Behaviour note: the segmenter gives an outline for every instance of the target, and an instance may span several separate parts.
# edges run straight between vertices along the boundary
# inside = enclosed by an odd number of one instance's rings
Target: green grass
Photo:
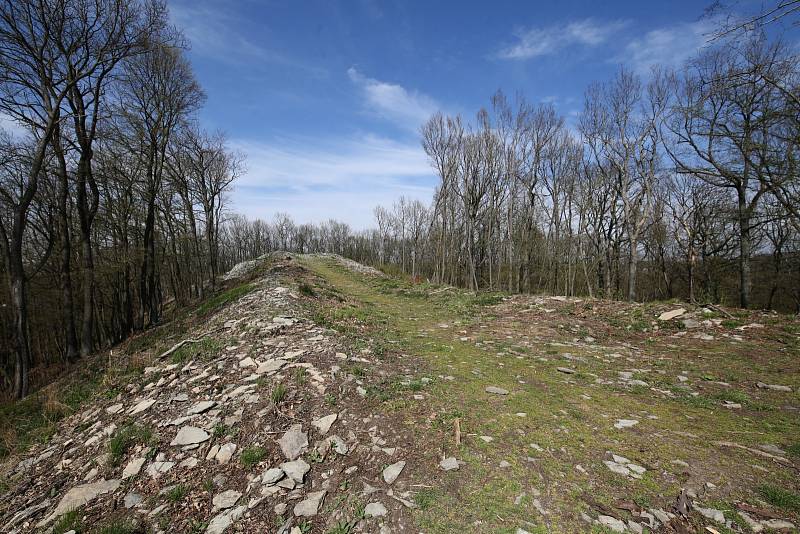
[[[786,449],[789,454],[796,457],[800,458],[800,443],[796,443],[787,447]]]
[[[188,493],[188,487],[182,484],[179,484],[169,490],[166,494],[166,498],[171,502],[176,503],[182,501]]]
[[[209,360],[215,357],[221,349],[223,344],[221,340],[209,337],[206,337],[195,343],[186,344],[172,354],[171,359],[172,363],[177,364],[182,364],[194,359]]]
[[[52,533],[55,534],[63,534],[72,530],[79,534],[84,531],[80,513],[76,510],[72,510],[67,512],[58,518],[53,526]]]
[[[316,297],[316,292],[312,286],[308,284],[303,282],[304,283],[300,283],[298,289],[301,295],[312,297]]]
[[[116,520],[100,528],[99,534],[137,534],[145,532],[142,528],[132,521],[124,519]]]
[[[800,513],[800,494],[772,485],[761,485],[758,489],[761,496],[765,501],[775,507],[794,512]]]
[[[150,442],[153,436],[150,428],[136,424],[128,424],[116,430],[109,441],[109,450],[112,465],[119,465],[131,448],[138,444],[144,445]]]
[[[271,401],[276,405],[280,404],[285,398],[288,391],[286,387],[283,383],[277,383],[274,387],[270,395]]]
[[[354,353],[380,342],[385,348],[381,359],[414,369],[414,376],[379,376],[366,364],[363,369],[344,364],[343,370],[362,380],[368,393],[366,401],[424,430],[416,430],[421,449],[433,447],[467,462],[468,468],[444,475],[462,487],[476,488],[467,492],[442,488],[419,490],[414,518],[420,530],[434,534],[454,531],[515,532],[517,525],[531,532],[567,533],[590,530],[575,513],[576,507],[596,516],[590,509],[580,505],[583,492],[608,505],[621,498],[660,508],[668,508],[680,490],[672,478],[661,475],[679,447],[690,465],[714,466],[722,473],[742,473],[739,455],[720,455],[712,441],[735,441],[749,447],[763,442],[785,443],[798,425],[779,410],[765,411],[772,399],[751,393],[744,377],[748,368],[767,378],[777,365],[791,368],[790,357],[753,367],[753,346],[731,346],[723,338],[697,349],[689,337],[676,342],[665,326],[644,337],[639,332],[652,330],[654,309],[638,305],[610,306],[602,300],[559,305],[557,311],[544,314],[531,305],[531,314],[489,307],[503,299],[499,294],[475,294],[457,289],[435,292],[426,284],[411,285],[404,279],[372,279],[359,276],[328,262],[312,259],[306,264],[325,281],[318,286],[336,288],[344,303],[332,302],[317,313],[327,326],[347,335]],[[652,467],[642,480],[631,480],[609,472],[601,462],[607,450]],[[617,371],[635,367],[650,369],[634,375],[652,386],[631,388],[595,382],[596,378],[617,380]],[[545,526],[529,498],[514,506],[514,499],[533,485],[542,491],[541,502],[550,512]],[[463,433],[494,436],[495,441],[487,444],[468,437],[457,450],[453,442],[453,419],[459,416]],[[701,394],[695,398],[677,386],[675,376],[685,372],[693,378],[701,376],[709,378],[693,389]],[[560,347],[555,344],[598,333],[608,346],[595,345]],[[639,418],[640,424],[633,430],[618,431],[612,426],[615,418]],[[743,411],[726,410],[719,405],[724,401],[740,402],[747,410],[760,412],[758,417],[746,417]],[[483,389],[491,384],[513,391],[505,398],[487,397]],[[579,368],[579,373],[567,378],[554,371],[556,365]],[[552,491],[532,480],[556,481],[565,491]],[[411,402],[409,393],[425,389],[426,403]],[[668,437],[656,443],[646,438],[654,427]],[[754,484],[741,487],[741,499],[754,499]],[[584,359],[578,363],[557,363],[566,352]],[[454,380],[436,380],[424,385],[420,377],[452,375]],[[615,347],[629,342],[639,350],[631,354]],[[733,384],[728,391],[710,383],[718,379]],[[527,443],[536,442],[548,452],[532,452]],[[605,355],[619,351],[626,357],[609,361]],[[509,460],[512,466],[497,472],[499,461]],[[581,463],[587,474],[568,468]],[[672,391],[673,398],[656,390]],[[402,355],[414,355],[407,364]]]
[[[254,290],[257,286],[255,284],[247,283],[235,287],[209,298],[198,307],[196,313],[201,316],[207,315],[235,301]]]
[[[251,468],[261,462],[266,457],[267,453],[265,448],[258,446],[250,446],[243,450],[240,456],[240,460],[243,465],[248,468]]]

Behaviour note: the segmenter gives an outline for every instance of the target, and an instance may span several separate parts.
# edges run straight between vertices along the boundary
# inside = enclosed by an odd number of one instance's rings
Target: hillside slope
[[[5,463],[6,488],[0,505],[2,532],[325,532],[709,532],[794,531],[800,517],[800,395],[800,322],[784,316],[664,304],[641,305],[560,297],[477,295],[447,287],[413,286],[336,256],[275,255],[237,269],[229,291],[198,309],[194,329],[147,347],[131,344],[127,356],[142,362],[141,371],[123,383],[110,381],[108,390],[61,423],[52,439]]]

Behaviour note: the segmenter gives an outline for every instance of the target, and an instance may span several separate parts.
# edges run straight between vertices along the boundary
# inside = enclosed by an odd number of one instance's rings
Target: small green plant
[[[201,316],[206,315],[223,307],[237,300],[257,288],[255,284],[244,284],[223,292],[210,298],[198,307],[197,314]]]
[[[250,468],[258,464],[266,457],[267,453],[265,448],[258,446],[251,446],[244,449],[241,454],[240,459],[241,463],[246,467]]]
[[[176,503],[182,501],[188,492],[188,488],[182,484],[178,484],[169,490],[166,494],[167,499],[171,502]]]
[[[312,286],[304,282],[299,284],[299,290],[300,294],[310,297],[315,297],[316,293]]]
[[[271,393],[271,398],[272,402],[276,405],[280,404],[284,399],[287,393],[287,389],[282,383],[278,383],[273,389]]]
[[[125,456],[130,448],[138,444],[147,444],[152,438],[152,431],[147,427],[136,424],[129,424],[118,429],[114,434],[109,441],[109,449],[112,465],[118,465]]]
[[[313,525],[311,522],[307,521],[303,521],[298,525],[300,530],[302,534],[306,534],[312,530]]]
[[[363,378],[366,374],[366,369],[363,365],[355,364],[350,367],[349,372],[354,376],[358,378]]]
[[[213,492],[215,486],[214,482],[212,478],[208,477],[203,480],[202,486],[203,490],[209,493]]]
[[[82,532],[83,525],[82,524],[80,515],[77,510],[72,510],[60,516],[54,525],[52,530],[53,534],[63,534],[72,530],[79,534]]]
[[[786,449],[789,454],[796,457],[800,457],[800,443],[789,445]]]
[[[225,424],[219,423],[214,426],[213,433],[214,438],[220,438],[226,436],[229,432],[229,428]]]
[[[800,512],[800,495],[791,491],[776,486],[768,485],[761,485],[758,489],[760,495],[766,502],[776,507],[796,512]]]
[[[308,373],[306,369],[302,367],[298,367],[295,371],[295,380],[298,385],[304,385],[307,381],[308,377]]]
[[[206,531],[208,524],[204,522],[192,519],[189,526],[190,530],[190,533],[195,534],[200,534]]]
[[[101,534],[137,534],[142,531],[135,522],[127,520],[116,520],[111,523],[101,528],[99,532]]]
[[[336,406],[337,402],[337,397],[331,393],[327,393],[324,398],[325,402],[330,406]]]
[[[414,501],[421,510],[426,510],[432,506],[435,502],[437,498],[437,494],[435,490],[431,489],[423,489],[414,494]]]

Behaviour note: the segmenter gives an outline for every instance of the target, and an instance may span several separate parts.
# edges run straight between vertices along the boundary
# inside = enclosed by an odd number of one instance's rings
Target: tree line
[[[336,220],[320,225],[295,225],[287,215],[279,214],[273,223],[237,219],[229,228],[232,252],[251,257],[272,249],[337,252],[367,263],[389,265],[414,277],[474,289],[539,292],[637,300],[682,298],[690,301],[800,311],[800,183],[796,169],[800,137],[797,59],[788,45],[750,33],[737,45],[711,46],[677,70],[656,67],[644,78],[622,66],[613,78],[587,87],[582,110],[573,125],[551,105],[530,103],[522,94],[510,99],[499,90],[473,120],[437,113],[421,127],[421,143],[439,180],[431,205],[401,197],[393,206],[375,208],[375,227],[358,233]]]
[[[186,302],[213,288],[219,272],[219,236],[227,193],[242,170],[242,158],[228,149],[224,135],[203,131],[195,116],[206,98],[185,55],[186,46],[180,31],[170,25],[164,0],[3,0],[0,4],[0,113],[8,126],[0,136],[0,262],[5,287],[0,309],[0,370],[4,388],[18,398],[28,393],[30,368],[45,372],[48,364],[73,361],[158,322],[168,301]]]

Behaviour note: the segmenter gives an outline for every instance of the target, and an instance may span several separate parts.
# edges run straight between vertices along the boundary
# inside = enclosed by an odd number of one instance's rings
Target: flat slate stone
[[[307,433],[303,432],[301,424],[296,424],[291,426],[289,430],[277,441],[283,453],[288,460],[294,460],[300,456],[307,449],[309,444],[307,436]]]
[[[455,470],[459,469],[459,465],[458,460],[454,457],[449,457],[442,460],[439,464],[440,468],[441,468],[445,471]]]
[[[508,395],[509,391],[505,389],[494,386],[488,386],[485,390],[487,393],[499,395]]]
[[[338,414],[334,413],[318,419],[311,422],[311,424],[318,430],[321,435],[325,435],[330,429],[332,425],[338,418]]]
[[[296,504],[293,510],[295,516],[300,517],[312,517],[317,515],[320,506],[326,494],[325,490],[314,492],[308,494],[306,499]]]
[[[176,436],[171,443],[172,446],[185,446],[197,444],[207,441],[210,437],[208,433],[201,429],[196,427],[187,425],[181,428]]]
[[[388,484],[392,484],[399,476],[406,465],[406,461],[399,461],[390,465],[384,469],[382,474],[384,481]]]
[[[100,495],[113,492],[120,486],[121,481],[117,479],[103,480],[92,483],[74,487],[67,492],[51,514],[40,522],[37,526],[41,528],[49,523],[53,520],[67,512],[81,508],[96,498]]]

